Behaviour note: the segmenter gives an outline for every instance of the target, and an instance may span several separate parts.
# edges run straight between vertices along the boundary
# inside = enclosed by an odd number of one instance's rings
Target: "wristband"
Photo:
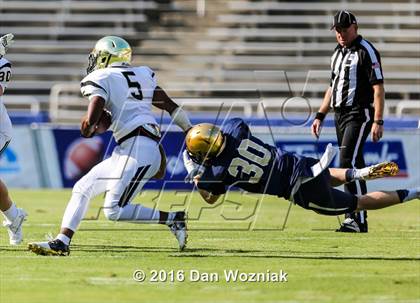
[[[315,118],[316,119],[320,120],[321,122],[325,119],[326,115],[326,114],[319,112],[317,112]]]
[[[378,120],[374,120],[374,124],[375,123],[378,125],[384,125],[384,120],[380,119]]]
[[[186,113],[182,109],[181,107],[178,107],[170,114],[174,123],[177,125],[185,132],[191,128],[193,126],[192,125]]]

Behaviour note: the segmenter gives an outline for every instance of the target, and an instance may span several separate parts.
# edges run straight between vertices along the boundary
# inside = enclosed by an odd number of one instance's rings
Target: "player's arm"
[[[104,110],[105,105],[109,98],[109,93],[110,91],[108,77],[108,73],[99,71],[97,72],[91,73],[82,80],[80,87],[81,93],[84,97],[88,98],[89,102],[88,108],[86,116],[82,119],[81,132],[83,137],[91,137],[96,134],[98,134],[98,124],[101,120],[105,111]],[[110,122],[109,116],[106,122]]]
[[[211,192],[198,188],[198,183],[200,179],[200,176],[196,176],[194,179],[194,183],[195,183],[198,189],[200,194],[205,201],[210,204],[214,204],[219,198],[222,195],[216,195],[211,193]]]
[[[169,113],[172,118],[173,122],[179,126],[186,133],[192,126],[192,125],[185,111],[174,102],[166,93],[161,87],[157,86],[154,92],[152,104],[158,108],[164,110]]]
[[[383,128],[383,120],[384,104],[385,94],[384,87],[383,83],[379,83],[374,85],[373,84],[374,98],[374,102],[373,100],[374,108],[374,122],[372,126],[371,133],[372,131],[372,141],[377,142],[382,138],[384,129]]]
[[[105,104],[105,100],[102,97],[98,96],[93,96],[90,100],[88,107],[87,115],[86,119],[82,121],[81,129],[81,133],[83,137],[88,137],[86,138],[92,137],[92,136],[95,132],[98,123],[103,113],[104,108]]]
[[[220,194],[214,194],[209,191],[202,188],[199,183],[202,176],[204,172],[203,167],[193,161],[188,154],[187,150],[184,150],[183,155],[183,159],[184,165],[188,173],[188,174],[185,180],[189,182],[193,181],[198,189],[199,192],[202,197],[206,202],[210,204],[214,204],[218,199],[220,196]]]
[[[384,78],[381,61],[381,57],[378,51],[374,48],[374,55],[369,52],[364,52],[364,56],[361,57],[362,61],[362,65],[372,87],[373,93],[374,117],[374,122],[371,128],[371,137],[374,142],[378,142],[382,138],[384,130],[383,125],[384,99],[385,99],[384,82]]]
[[[319,138],[321,129],[322,123],[329,110],[330,102],[331,100],[332,90],[331,86],[330,88],[329,86],[324,95],[324,97],[320,107],[318,111],[311,127],[311,131],[314,136],[318,138]]]

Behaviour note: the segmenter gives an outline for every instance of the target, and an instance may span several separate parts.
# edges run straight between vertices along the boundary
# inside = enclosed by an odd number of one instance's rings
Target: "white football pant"
[[[147,137],[141,136],[136,136],[127,140],[120,145],[115,147],[111,157],[103,161],[95,166],[74,185],[71,198],[65,211],[62,223],[62,228],[67,228],[76,231],[88,208],[90,200],[94,197],[105,192],[104,211],[105,216],[110,220],[116,221],[120,220],[131,221],[153,221],[157,222],[159,219],[159,210],[147,208],[138,204],[134,205],[130,203],[134,197],[138,194],[146,182],[156,174],[160,167],[161,157],[158,144],[153,140]]]
[[[12,125],[6,109],[4,105],[0,102],[0,154],[2,153],[7,146],[8,142],[11,140],[12,136]]]

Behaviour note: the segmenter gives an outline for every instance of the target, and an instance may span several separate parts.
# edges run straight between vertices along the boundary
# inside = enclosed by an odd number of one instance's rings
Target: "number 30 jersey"
[[[313,175],[310,167],[316,160],[309,158],[303,157],[290,153],[283,152],[275,147],[265,143],[252,135],[248,125],[241,119],[235,118],[227,121],[228,122],[222,126],[221,130],[224,136],[225,143],[225,147],[221,154],[211,161],[211,165],[206,168],[197,185],[199,189],[203,189],[216,195],[224,194],[226,191],[226,187],[232,185],[253,193],[262,193],[279,196],[288,199],[299,177],[308,177]]]
[[[6,58],[2,57],[0,57],[0,86],[3,91],[3,95],[6,88],[9,83],[11,76],[11,64]]]
[[[81,82],[81,89],[82,95],[90,99],[94,96],[101,96],[105,101],[105,108],[111,112],[112,116],[112,123],[110,127],[117,141],[141,125],[150,123],[157,124],[151,110],[153,95],[157,84],[155,74],[149,67],[112,66],[107,68],[96,70],[85,77]]]

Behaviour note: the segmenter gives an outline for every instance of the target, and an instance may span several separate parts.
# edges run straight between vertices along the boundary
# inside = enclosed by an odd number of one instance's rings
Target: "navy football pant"
[[[327,215],[337,215],[354,212],[357,208],[357,203],[358,199],[356,196],[346,192],[341,191],[332,187],[330,183],[330,174],[328,169],[326,169],[315,178],[301,185],[299,189],[294,196],[294,202],[304,208],[312,210],[320,214]]]

